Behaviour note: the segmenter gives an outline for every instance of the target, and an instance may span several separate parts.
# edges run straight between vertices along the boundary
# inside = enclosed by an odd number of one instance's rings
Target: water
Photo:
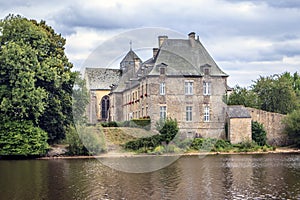
[[[300,199],[300,154],[267,154],[263,155],[213,155],[200,158],[197,156],[186,156],[182,157],[169,166],[154,172],[144,173],[128,173],[115,170],[104,165],[96,159],[62,160],[36,160],[14,161],[0,161],[0,199],[5,200],[18,199],[16,200],[49,199],[57,200],[84,199]],[[118,158],[111,158],[117,162]]]

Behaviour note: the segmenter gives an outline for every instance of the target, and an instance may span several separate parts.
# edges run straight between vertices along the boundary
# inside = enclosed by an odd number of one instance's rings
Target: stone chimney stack
[[[138,68],[139,70],[140,64],[141,62],[139,58],[134,58],[134,71],[137,72]]]
[[[164,40],[168,39],[168,36],[158,36],[159,48],[160,48],[164,41]]]
[[[159,49],[157,48],[153,48],[153,58],[155,58],[157,54]]]
[[[195,41],[195,36],[196,36],[195,32],[192,32],[188,34],[189,39],[194,39]]]
[[[195,40],[196,42],[195,38],[196,40],[195,36],[196,36],[195,32],[192,32],[188,34],[188,35],[190,42],[191,46],[194,47],[195,45]]]

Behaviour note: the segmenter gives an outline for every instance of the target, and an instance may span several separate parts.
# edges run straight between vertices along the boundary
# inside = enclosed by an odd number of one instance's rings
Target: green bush
[[[283,121],[285,125],[285,131],[294,144],[296,144],[299,148],[300,146],[300,109],[299,109],[297,110],[296,110],[286,116]]]
[[[263,125],[255,121],[252,121],[252,140],[255,141],[258,145],[262,146],[266,145],[267,138],[265,129],[264,129]]]
[[[45,155],[50,146],[47,144],[48,134],[39,127],[35,127],[31,121],[8,121],[0,124],[0,156],[40,156]]]
[[[178,130],[177,120],[167,119],[166,120],[162,128],[159,130],[160,134],[145,138],[141,138],[136,140],[127,142],[124,146],[126,149],[133,150],[137,150],[141,148],[148,149],[155,149],[155,148],[163,143],[169,144],[170,141],[172,141],[178,132],[179,128]]]
[[[68,130],[66,136],[66,140],[65,140],[68,145],[68,150],[67,154],[70,155],[96,155],[100,153],[102,153],[106,151],[105,144],[105,142],[102,134],[98,128],[96,127],[82,127],[76,126],[80,130],[76,131],[75,127],[71,126]]]

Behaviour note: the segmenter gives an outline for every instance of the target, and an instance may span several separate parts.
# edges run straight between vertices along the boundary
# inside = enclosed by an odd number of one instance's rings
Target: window
[[[165,95],[165,83],[163,82],[164,83],[160,83],[160,95]]]
[[[192,121],[192,106],[186,106],[186,121]]]
[[[209,71],[210,72],[208,68],[205,68],[204,70],[204,74],[207,75],[209,75]]]
[[[107,95],[103,97],[101,101],[101,116],[102,120],[106,120],[108,119],[109,111],[110,101],[109,103],[109,98]]]
[[[204,120],[205,122],[209,122],[210,120],[210,111],[208,106],[207,105],[204,109]]]
[[[160,74],[163,75],[165,74],[165,69],[166,68],[162,67],[160,69]]]
[[[191,81],[185,81],[185,95],[192,95],[193,93],[193,82]]]
[[[166,106],[160,106],[160,118],[162,119],[166,119]]]
[[[209,82],[203,82],[203,94],[206,95],[210,95],[211,93],[211,83]]]

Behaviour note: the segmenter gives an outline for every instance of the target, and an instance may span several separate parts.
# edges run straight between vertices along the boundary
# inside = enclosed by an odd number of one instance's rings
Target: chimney
[[[168,39],[168,36],[158,36],[159,48],[160,48],[163,43],[165,39]]]
[[[195,32],[192,32],[188,34],[189,39],[194,39],[195,41],[195,34],[196,36]]]
[[[134,66],[135,70],[134,68],[135,72],[137,72],[140,66],[140,59],[138,58],[134,58]]]
[[[157,55],[159,49],[157,48],[153,48],[153,57],[154,59]]]
[[[192,47],[196,46],[195,45],[195,40],[196,42],[195,38],[195,34],[196,36],[195,32],[192,32],[188,34],[189,40]]]

